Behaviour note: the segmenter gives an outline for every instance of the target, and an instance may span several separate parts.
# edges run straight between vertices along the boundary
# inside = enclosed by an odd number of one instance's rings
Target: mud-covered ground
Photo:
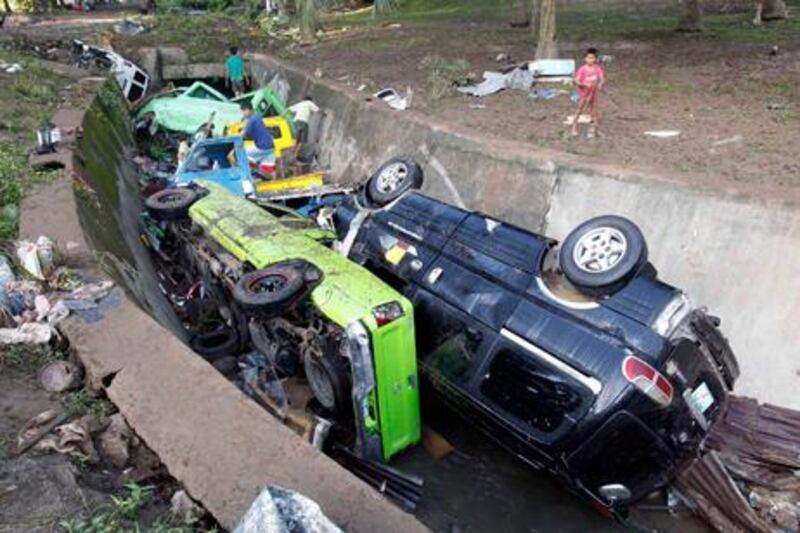
[[[599,139],[570,139],[564,120],[573,111],[569,93],[548,101],[531,99],[525,91],[509,91],[479,99],[458,94],[449,82],[464,77],[479,77],[484,70],[496,70],[504,65],[496,60],[498,54],[508,54],[513,62],[532,59],[533,53],[528,30],[508,27],[508,9],[481,7],[486,2],[472,1],[473,10],[460,7],[453,15],[422,7],[418,12],[401,12],[383,25],[372,24],[360,15],[334,17],[327,23],[331,32],[317,45],[295,48],[284,55],[292,62],[332,80],[369,90],[387,86],[414,90],[413,108],[435,120],[478,136],[526,142],[534,149],[543,147],[585,156],[587,163],[607,163],[619,168],[665,175],[692,185],[740,189],[786,200],[800,200],[800,50],[800,19],[792,19],[755,27],[750,12],[707,16],[705,35],[675,33],[677,12],[656,13],[581,11],[565,11],[559,20],[562,57],[580,59],[586,46],[597,46],[601,54],[613,56],[606,66],[608,82],[601,99],[602,120]],[[643,134],[650,130],[679,130],[677,138],[657,139]],[[790,8],[800,13],[800,2],[790,1]]]

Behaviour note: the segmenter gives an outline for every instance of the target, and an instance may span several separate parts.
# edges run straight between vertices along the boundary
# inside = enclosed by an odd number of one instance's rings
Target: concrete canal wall
[[[800,209],[720,190],[702,190],[660,178],[626,173],[612,168],[592,166],[570,155],[533,149],[528,145],[464,136],[412,111],[394,111],[379,101],[365,101],[368,95],[305,73],[266,56],[251,56],[254,79],[264,82],[280,70],[291,84],[291,102],[309,93],[326,112],[321,124],[322,160],[339,180],[362,179],[385,158],[408,153],[422,163],[426,176],[425,191],[434,196],[561,239],[580,221],[598,214],[617,213],[628,217],[640,224],[649,243],[651,259],[663,279],[686,290],[695,303],[703,305],[722,318],[722,330],[729,336],[743,370],[736,392],[774,403],[800,409],[800,358],[797,353],[800,342]]]

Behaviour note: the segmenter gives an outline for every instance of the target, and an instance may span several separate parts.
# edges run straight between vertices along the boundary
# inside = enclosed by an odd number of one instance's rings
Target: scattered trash
[[[495,58],[496,63],[497,62],[510,62],[510,55],[505,53],[498,53],[498,54]]]
[[[268,533],[290,531],[312,531],[316,533],[341,533],[340,529],[324,515],[319,505],[308,498],[292,491],[271,485],[263,489],[250,507],[245,515],[235,529],[233,533]]]
[[[394,109],[399,110],[404,110],[410,107],[413,96],[413,91],[408,87],[406,91],[406,96],[401,96],[394,88],[385,88],[374,94],[374,97],[384,101],[388,105]]]
[[[54,247],[53,243],[48,237],[40,236],[35,243],[28,241],[18,241],[16,252],[20,261],[20,265],[31,275],[35,278],[41,280],[45,280],[47,276],[53,268],[53,253]]]
[[[534,73],[537,82],[571,82],[575,71],[575,61],[571,59],[543,59],[532,61],[528,64],[528,70]]]
[[[526,68],[517,67],[507,73],[503,73],[491,71],[485,71],[483,74],[484,81],[476,84],[457,87],[457,91],[466,94],[479,97],[487,96],[498,92],[505,89],[520,90],[530,90],[534,82],[534,73]]]
[[[174,519],[184,524],[193,524],[206,513],[203,508],[194,501],[183,489],[176,491],[170,499],[170,513]]]
[[[67,420],[68,415],[64,414],[59,415],[57,411],[53,409],[48,409],[28,420],[18,434],[16,442],[15,454],[21,454],[37,443],[53,429]]]
[[[473,103],[469,104],[469,106],[470,109],[485,109],[488,107],[484,104],[478,103]]]
[[[140,22],[125,18],[122,22],[116,23],[113,27],[115,33],[124,35],[133,36],[138,35],[146,31],[146,27]]]
[[[92,432],[98,430],[102,423],[94,415],[85,415],[79,419],[56,427],[52,434],[45,435],[34,447],[36,451],[53,451],[94,463],[100,460],[91,437]]]
[[[37,155],[50,154],[58,150],[58,145],[61,141],[61,131],[50,122],[45,122],[36,132],[36,146],[33,150]]]
[[[6,73],[12,74],[20,72],[23,70],[20,64],[16,63],[8,63],[4,61],[0,60],[0,70]]]
[[[786,106],[784,104],[776,103],[771,103],[767,105],[767,109],[771,111],[776,111],[785,110]]]
[[[0,309],[6,309],[8,305],[8,301],[7,286],[12,282],[16,280],[16,278],[14,274],[9,261],[4,255],[0,255]]]
[[[51,392],[61,392],[76,388],[82,383],[83,377],[83,370],[77,365],[68,361],[55,361],[46,365],[39,371],[38,378],[39,382],[44,390]]]
[[[773,45],[770,49],[769,55],[773,56],[777,56],[780,50],[778,45]]]
[[[610,55],[600,55],[599,60],[601,64],[606,65],[607,65],[613,62],[614,58],[614,56]]]
[[[586,124],[591,123],[591,116],[587,114],[581,114],[578,120],[578,124]],[[569,125],[573,125],[575,119],[574,115],[569,115],[562,124]]]
[[[560,92],[556,89],[552,88],[534,88],[528,93],[528,97],[535,100],[550,100],[556,98]]]
[[[735,136],[719,140],[713,143],[713,146],[717,147],[742,142],[745,138],[741,135],[735,135]]]
[[[357,89],[357,91],[362,92],[367,89],[367,85],[365,84],[361,84]]]
[[[645,131],[644,134],[650,136],[658,138],[670,138],[678,136],[682,133],[677,130],[652,130],[650,131]]]
[[[31,322],[23,324],[16,328],[0,328],[0,345],[17,344],[45,344],[49,342],[53,335],[53,330],[49,324],[42,324]]]

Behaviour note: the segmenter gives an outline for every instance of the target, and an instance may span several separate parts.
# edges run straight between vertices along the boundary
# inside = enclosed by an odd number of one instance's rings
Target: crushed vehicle
[[[219,183],[197,179],[191,186],[164,189],[146,198],[142,233],[162,274],[162,288],[192,336],[191,347],[210,362],[234,353],[240,365],[246,362],[251,345],[267,357],[279,381],[304,377],[315,401],[307,408],[351,432],[355,453],[362,459],[385,461],[419,441],[421,433],[414,330],[414,311],[409,301],[370,272],[328,248],[334,235],[306,220],[280,211],[276,214],[230,192]]]
[[[187,88],[177,88],[155,94],[136,108],[136,120],[140,121],[149,117],[153,119],[161,131],[178,132],[193,135],[211,120],[215,134],[223,134],[228,124],[240,122],[243,118],[240,106],[241,102],[250,102],[255,112],[264,117],[280,117],[286,115],[286,106],[275,90],[269,87],[265,87],[233,99],[229,99],[211,87],[201,82],[196,82]],[[290,130],[294,127],[289,120]]]
[[[201,140],[192,145],[184,161],[177,169],[174,176],[168,179],[164,185],[173,186],[188,185],[199,180],[212,181],[221,185],[234,194],[261,202],[285,201],[297,197],[305,198],[311,195],[319,195],[348,192],[349,188],[326,184],[323,172],[314,172],[283,178],[264,179],[272,176],[275,166],[268,167],[248,158],[246,151],[247,142],[238,136],[228,136]],[[275,152],[279,154],[279,144],[286,146],[286,139],[275,137]],[[284,130],[290,139],[292,135]]]
[[[631,504],[664,485],[698,452],[740,372],[728,342],[718,328],[720,320],[692,306],[684,292],[658,279],[655,268],[648,262],[646,241],[636,225],[620,216],[598,216],[576,227],[562,243],[478,213],[452,206],[413,190],[421,181],[421,169],[413,161],[400,159],[385,164],[366,188],[366,200],[379,200],[384,207],[376,208],[351,195],[337,205],[330,220],[337,234],[339,250],[403,293],[415,306],[418,361],[421,374],[448,403],[499,443],[536,468],[547,469],[574,492],[585,495],[602,511],[622,515]]]
[[[131,102],[136,102],[144,98],[149,87],[150,77],[145,71],[112,50],[96,47],[76,39],[72,41],[71,50],[76,66],[86,69],[93,68],[110,71],[116,80],[127,100]]]

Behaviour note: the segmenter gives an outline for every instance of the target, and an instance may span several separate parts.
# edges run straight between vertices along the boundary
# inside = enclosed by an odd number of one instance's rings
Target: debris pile
[[[711,430],[708,439],[709,452],[679,475],[674,486],[692,510],[719,531],[800,531],[800,412],[767,404],[761,405],[754,399],[731,396],[726,413]]]
[[[60,257],[55,245],[48,237],[41,236],[35,242],[22,240],[13,244],[21,278],[16,276],[8,259],[0,254],[0,326],[0,344],[45,344],[60,336],[55,326],[73,312],[80,314],[91,313],[110,292],[114,284],[110,281],[101,281],[85,284],[80,278],[78,272],[60,263]]]

